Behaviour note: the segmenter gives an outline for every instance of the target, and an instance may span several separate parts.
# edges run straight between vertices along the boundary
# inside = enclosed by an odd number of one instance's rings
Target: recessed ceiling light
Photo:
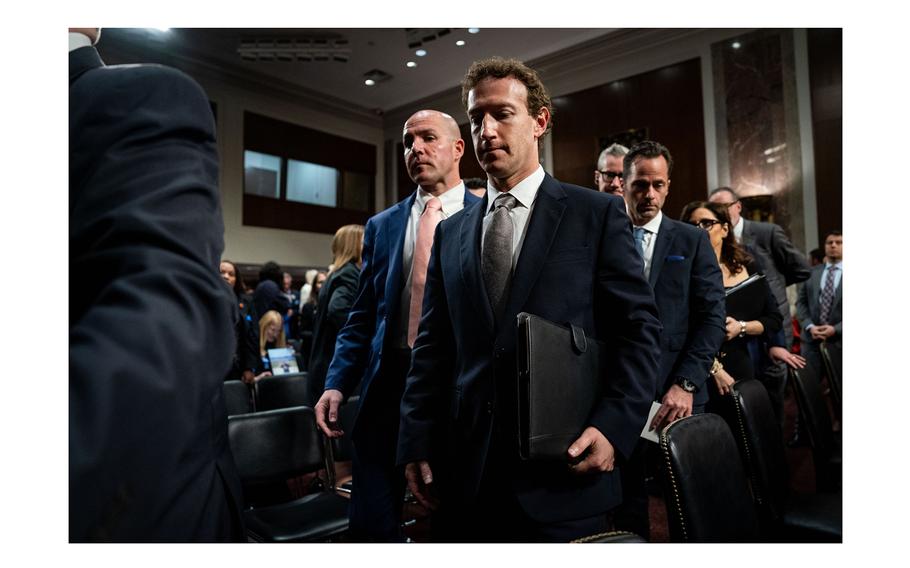
[[[375,85],[375,81],[372,79],[366,79],[365,81],[365,85],[370,86],[371,86]]]
[[[474,34],[479,33],[480,29],[478,28],[468,28],[468,32],[472,34]]]
[[[407,67],[412,68],[413,68],[417,66],[417,63],[413,61],[408,61],[406,64]]]
[[[466,42],[463,40],[460,40],[456,41],[456,46],[464,46]]]
[[[422,57],[426,55],[427,55],[427,51],[423,49],[417,49],[415,53],[418,57]]]
[[[734,49],[738,49],[741,47],[741,43],[737,41],[736,41],[732,43],[731,47]]]

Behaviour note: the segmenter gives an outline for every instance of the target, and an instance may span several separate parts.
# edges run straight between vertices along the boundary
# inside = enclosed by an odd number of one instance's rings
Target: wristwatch
[[[680,376],[675,378],[674,383],[688,393],[694,393],[697,389],[696,385],[688,379]]]
[[[739,335],[739,337],[744,337],[746,334],[746,322],[743,320],[739,320],[739,325],[740,323],[741,329]]]

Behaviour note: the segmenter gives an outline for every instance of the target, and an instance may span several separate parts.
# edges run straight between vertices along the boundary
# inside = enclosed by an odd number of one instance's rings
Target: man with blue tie
[[[363,262],[357,298],[346,323],[338,335],[334,356],[327,374],[325,391],[316,405],[317,423],[329,438],[343,435],[337,424],[339,406],[362,380],[360,409],[351,433],[353,445],[353,484],[350,512],[350,528],[352,539],[371,541],[401,541],[401,510],[404,492],[403,470],[395,465],[395,460],[400,401],[422,306],[427,265],[436,225],[479,199],[466,191],[459,174],[459,162],[465,148],[457,124],[451,116],[434,110],[421,110],[410,117],[403,127],[404,159],[409,176],[419,187],[411,196],[368,220],[364,234]]]
[[[672,219],[661,213],[670,188],[673,160],[667,147],[652,141],[645,141],[633,146],[624,158],[625,198],[633,227],[633,237],[644,264],[644,274],[653,289],[663,330],[660,343],[661,351],[659,379],[652,396],[662,404],[650,425],[656,430],[680,418],[703,412],[708,399],[706,382],[716,354],[725,337],[725,306],[722,274],[706,231]],[[623,472],[623,504],[615,517],[616,528],[635,532],[646,538],[649,534],[648,499],[645,481],[645,465],[648,442],[642,440]]]
[[[495,58],[474,62],[462,83],[462,97],[470,122],[476,156],[488,179],[486,198],[438,225],[428,272],[423,313],[401,409],[398,462],[406,467],[408,486],[420,502],[434,509],[434,539],[461,541],[566,541],[605,530],[607,512],[619,503],[621,493],[614,465],[616,454],[629,455],[645,422],[657,372],[659,321],[634,243],[621,198],[559,182],[545,173],[539,162],[539,142],[551,127],[551,101],[536,72],[517,60]],[[524,461],[519,454],[517,415],[518,388],[516,315],[525,311],[562,324],[573,324],[608,344],[602,399],[593,400],[587,426],[566,450],[565,459],[552,462]]]
[[[808,280],[798,288],[797,315],[802,331],[801,335],[803,354],[819,378],[823,375],[819,345],[823,342],[839,356],[842,343],[842,288],[843,266],[842,232],[832,230],[825,238],[825,262],[814,267]],[[835,364],[839,363],[839,358],[835,357]]]

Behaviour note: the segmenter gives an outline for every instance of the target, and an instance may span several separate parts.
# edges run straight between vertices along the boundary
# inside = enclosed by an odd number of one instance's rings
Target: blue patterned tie
[[[641,227],[637,227],[633,229],[633,235],[635,244],[638,251],[643,260],[644,257],[644,236],[645,230]]]
[[[820,301],[820,324],[824,325],[828,324],[828,320],[833,302],[834,292],[835,288],[834,284],[835,280],[835,272],[840,268],[836,265],[830,265],[828,269],[825,282]]]

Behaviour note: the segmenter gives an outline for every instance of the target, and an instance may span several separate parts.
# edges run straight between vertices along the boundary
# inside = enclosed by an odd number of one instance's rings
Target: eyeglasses
[[[621,181],[623,178],[622,172],[618,172],[606,171],[595,170],[595,174],[609,183],[613,181],[613,179],[618,177]]]
[[[690,223],[691,225],[696,226],[708,231],[715,225],[721,223],[721,221],[714,219],[705,218],[699,221]]]

